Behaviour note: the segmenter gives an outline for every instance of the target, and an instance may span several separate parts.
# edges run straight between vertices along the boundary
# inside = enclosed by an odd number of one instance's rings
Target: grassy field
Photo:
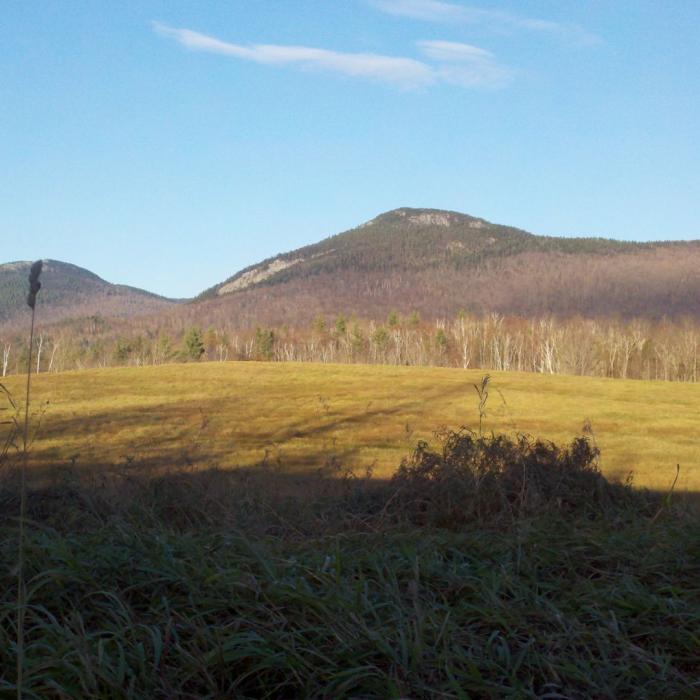
[[[248,466],[265,462],[282,464],[285,468],[303,470],[319,467],[333,454],[345,465],[359,470],[373,464],[377,476],[389,476],[419,439],[430,439],[438,427],[478,426],[477,396],[472,384],[480,380],[483,372],[441,368],[255,363],[214,363],[85,371],[35,377],[33,406],[42,417],[31,452],[34,470],[68,464],[93,469],[118,465],[178,467],[188,463],[204,468]],[[700,388],[689,384],[493,372],[484,426],[487,431],[521,432],[563,443],[572,440],[588,421],[602,454],[601,467],[606,476],[623,479],[632,471],[636,485],[667,490],[680,463],[679,490],[700,491],[700,440],[696,437],[700,418]],[[5,383],[16,396],[21,396],[22,380],[12,376]]]
[[[0,697],[17,697],[16,664],[22,658],[24,699],[42,699],[357,698],[478,699],[696,698],[700,692],[700,519],[679,501],[605,482],[595,468],[594,454],[583,440],[561,450],[531,441],[453,434],[443,453],[420,452],[392,479],[335,478],[343,473],[316,468],[337,461],[358,468],[374,464],[378,475],[388,477],[419,440],[443,425],[478,427],[477,372],[387,367],[230,363],[96,371],[37,377],[31,466],[35,475],[49,469],[57,479],[37,479],[29,493],[23,551],[27,604],[18,614],[17,581],[19,492],[13,469],[0,470]],[[639,484],[667,489],[680,462],[682,487],[700,491],[693,429],[700,409],[695,386],[494,373],[486,406],[485,431],[529,434],[567,444],[590,422],[607,473],[621,477],[633,468]],[[76,470],[99,474],[113,467],[127,478],[75,479]],[[26,646],[20,656],[17,643],[20,618]],[[8,388],[21,395],[21,378],[11,378]]]

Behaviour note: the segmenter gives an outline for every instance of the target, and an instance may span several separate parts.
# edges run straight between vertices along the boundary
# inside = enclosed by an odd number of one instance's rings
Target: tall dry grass
[[[32,264],[28,277],[29,287],[27,298],[27,303],[31,311],[31,316],[29,337],[24,418],[22,433],[22,459],[20,469],[20,502],[17,568],[17,635],[16,639],[17,651],[17,678],[16,683],[18,700],[22,700],[23,690],[23,681],[25,654],[25,646],[24,641],[27,591],[25,580],[25,552],[26,544],[25,539],[27,499],[27,488],[26,484],[29,454],[29,417],[31,397],[32,357],[33,352],[37,294],[41,288],[40,276],[42,271],[43,263],[39,260]]]

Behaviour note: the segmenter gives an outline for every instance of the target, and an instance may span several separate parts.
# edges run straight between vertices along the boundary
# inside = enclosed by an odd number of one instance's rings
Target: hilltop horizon
[[[96,314],[118,318],[171,314],[192,320],[229,318],[245,326],[257,323],[306,323],[317,315],[353,314],[380,319],[392,310],[404,313],[419,312],[426,318],[448,316],[465,309],[478,313],[496,312],[526,316],[559,315],[646,317],[650,318],[690,316],[700,317],[700,241],[668,241],[640,242],[598,237],[543,236],[459,212],[429,208],[402,207],[382,213],[347,230],[291,251],[279,253],[237,270],[191,297],[169,298],[128,285],[108,283],[93,272],[72,263],[48,260],[44,312],[53,322]],[[0,263],[0,324],[10,325],[21,317],[27,262]],[[167,267],[165,254],[159,263]]]
[[[269,261],[291,255],[297,250],[313,247],[344,233],[361,229],[370,225],[383,222],[404,214],[427,214],[432,213],[453,217],[453,224],[464,221],[480,222],[484,225],[515,231],[543,240],[560,241],[596,241],[635,245],[667,245],[677,243],[695,243],[699,238],[662,238],[649,241],[625,239],[616,236],[590,235],[545,235],[537,234],[509,225],[495,224],[479,216],[455,210],[442,209],[433,207],[416,207],[402,206],[384,211],[341,233],[334,233],[310,242],[298,249],[269,251],[270,254],[249,265],[238,268],[222,282],[217,282],[191,295],[183,294],[168,296],[152,288],[142,288],[120,282],[110,282],[98,273],[70,260],[54,259],[47,257],[41,259],[47,263],[56,263],[78,269],[103,283],[131,289],[137,292],[142,292],[172,302],[185,302],[204,297],[213,289],[217,288],[240,275]],[[33,260],[13,260],[0,263],[0,271],[10,269],[14,266],[30,266]],[[162,255],[158,264],[167,264],[167,257]]]

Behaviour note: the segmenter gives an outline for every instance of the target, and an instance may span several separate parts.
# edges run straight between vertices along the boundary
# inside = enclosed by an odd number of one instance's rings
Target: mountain
[[[407,313],[418,311],[425,317],[451,315],[460,310],[524,315],[676,317],[686,315],[700,317],[700,245],[699,241],[638,243],[608,239],[541,236],[452,211],[402,208],[381,215],[353,229],[308,246],[270,258],[245,269],[202,293],[196,300],[197,315],[218,320],[225,318],[241,325],[305,322],[319,314],[354,314],[382,318],[391,310]],[[193,305],[177,310],[194,318]]]
[[[400,208],[380,215],[364,224],[316,243],[276,256],[242,270],[185,304],[137,289],[109,283],[81,267],[51,260],[45,261],[39,316],[42,324],[92,315],[127,318],[144,316],[139,325],[144,329],[162,323],[171,328],[185,328],[190,325],[242,328],[260,325],[302,325],[319,316],[355,316],[383,320],[392,311],[407,314],[417,312],[425,319],[452,317],[462,310],[472,313],[497,313],[527,317],[556,316],[668,318],[700,317],[700,241],[636,243],[609,239],[542,236],[452,211]],[[0,264],[0,327],[10,327],[26,317],[27,262]]]
[[[429,268],[476,268],[487,261],[528,252],[557,252],[606,254],[639,248],[641,244],[589,238],[554,238],[534,235],[516,228],[494,224],[478,218],[450,211],[402,208],[381,215],[353,229],[291,252],[282,254],[240,271],[223,282],[205,291],[199,298],[221,296],[262,284],[273,285],[320,274],[331,274],[351,270],[365,273],[399,271],[423,271]]]
[[[68,318],[96,315],[122,317],[129,317],[163,311],[173,306],[176,302],[133,287],[111,284],[90,271],[68,263],[52,260],[45,260],[41,278],[42,286],[37,307],[40,319],[45,323],[54,322]],[[22,262],[0,264],[0,325],[11,326],[28,316],[26,301],[28,272],[32,262]]]

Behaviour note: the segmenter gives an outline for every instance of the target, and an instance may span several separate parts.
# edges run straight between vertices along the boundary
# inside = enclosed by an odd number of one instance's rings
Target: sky
[[[547,235],[591,235],[636,240],[700,238],[700,3],[693,0],[551,0],[471,3],[458,0],[140,0],[115,2],[4,0],[0,14],[0,262],[52,258],[86,267],[109,281],[133,285],[173,297],[192,296],[250,264],[353,227],[385,211],[402,206],[450,209]]]

